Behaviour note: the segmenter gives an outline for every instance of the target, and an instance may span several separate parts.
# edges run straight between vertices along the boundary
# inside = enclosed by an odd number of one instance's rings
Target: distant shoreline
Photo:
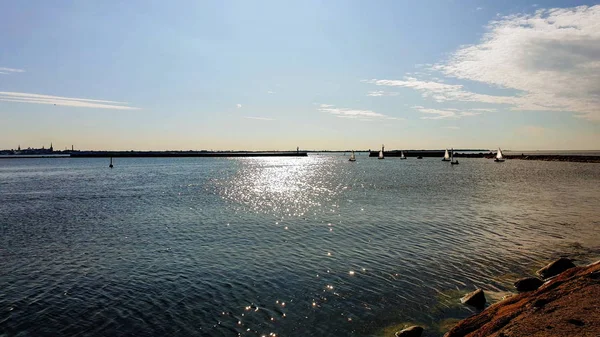
[[[307,151],[263,151],[259,152],[239,151],[221,151],[217,152],[209,151],[78,151],[65,154],[14,155],[1,155],[0,159],[16,159],[39,158],[108,158],[112,157],[117,158],[134,158],[147,157],[151,158],[160,157],[307,157]]]
[[[75,151],[77,152],[50,154],[35,154],[27,155],[23,154],[11,155],[0,155],[0,159],[24,159],[47,158],[162,158],[193,157],[218,157],[222,158],[233,157],[307,157],[309,153],[349,153],[346,151]],[[553,154],[508,154],[504,156],[507,160],[528,160],[569,162],[594,163],[600,163],[600,155],[587,155],[575,154],[571,155]],[[403,152],[407,158],[423,157],[434,158],[442,158],[445,151],[437,150],[408,150]],[[455,152],[454,157],[459,158],[480,158],[493,159],[495,155],[491,152],[477,152],[474,150],[470,150],[463,152]],[[401,157],[401,151],[384,151],[384,157]],[[369,157],[378,157],[379,151],[354,151],[357,152],[367,152]]]

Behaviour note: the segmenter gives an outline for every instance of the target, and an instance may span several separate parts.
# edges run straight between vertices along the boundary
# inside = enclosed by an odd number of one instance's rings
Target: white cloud
[[[423,119],[430,119],[434,120],[445,119],[458,119],[464,117],[469,117],[476,116],[481,114],[481,112],[473,111],[460,111],[457,109],[438,109],[426,108],[422,106],[413,106],[412,108],[427,115],[420,118]]]
[[[276,120],[272,118],[262,117],[261,117],[248,116],[243,118],[257,120],[267,121],[271,121]]]
[[[480,11],[484,9],[482,7],[478,7],[477,6],[476,11]]]
[[[369,91],[367,94],[367,96],[379,97],[382,96],[396,96],[400,93],[396,92],[377,91]]]
[[[456,112],[447,110],[434,109],[424,108],[419,108],[421,109],[416,109],[422,113],[429,115],[434,115],[432,116],[426,116],[420,118],[422,119],[442,119],[453,118],[457,118],[457,116]]]
[[[448,62],[435,66],[447,76],[480,82],[503,88],[515,89],[521,92],[514,104],[514,110],[535,110],[572,111],[591,119],[600,119],[600,19],[600,5],[589,7],[584,6],[564,9],[542,9],[531,15],[516,15],[505,17],[489,24],[489,31],[478,44],[462,48],[453,54]]]
[[[51,105],[77,107],[86,108],[113,109],[120,110],[139,110],[139,108],[126,105],[129,103],[112,101],[65,97],[46,95],[28,93],[12,92],[0,92],[0,101],[23,103],[46,104]]]
[[[363,110],[343,108],[337,108],[333,105],[325,104],[321,104],[318,109],[318,111],[329,113],[339,118],[344,118],[364,120],[379,119],[397,119],[399,118],[389,116],[369,110]]]
[[[460,129],[460,127],[456,126],[445,126],[441,128],[447,129],[456,130]]]
[[[271,90],[267,91],[267,94],[275,94],[275,92],[273,91],[269,91]]]
[[[237,109],[238,108],[241,108],[243,106],[240,104],[236,104]]]
[[[26,71],[22,69],[20,69],[10,68],[6,67],[0,67],[0,74],[18,73],[21,73]]]
[[[464,111],[460,112],[459,116],[463,117],[467,117],[481,115],[481,112],[469,111]]]
[[[478,82],[494,88],[509,89],[518,93],[500,96],[475,93],[465,89],[462,84],[450,84],[407,77],[402,80],[388,80],[374,79],[366,82],[381,86],[390,86],[410,88],[421,92],[424,97],[440,102],[453,101],[460,101],[507,105],[512,110],[529,111],[562,111],[575,112],[577,116],[593,120],[600,120],[600,19],[600,5],[560,9],[541,9],[532,14],[518,14],[499,18],[488,25],[488,31],[477,44],[462,47],[451,55],[448,60],[432,66],[430,70],[439,71],[448,78]]]

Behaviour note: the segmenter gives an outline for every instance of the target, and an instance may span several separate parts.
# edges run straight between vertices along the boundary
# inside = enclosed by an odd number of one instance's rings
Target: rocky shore
[[[565,336],[600,337],[600,261],[584,266],[575,266],[571,259],[561,258],[536,271],[536,276],[525,277],[514,281],[514,286],[517,293],[510,295],[484,309],[487,300],[483,290],[478,289],[464,296],[461,301],[464,305],[468,305],[481,311],[474,315],[458,322],[446,332],[443,337],[540,337]],[[421,337],[432,336],[428,328],[407,325],[394,333],[395,337]]]
[[[444,337],[513,337],[536,336],[600,336],[600,261],[587,266],[571,267],[567,259],[561,259],[538,271],[538,276],[551,278],[543,283],[537,282],[523,281],[531,278],[523,279],[515,283],[516,288],[527,282],[533,288],[540,287],[535,290],[527,291],[512,296],[489,307],[478,314],[461,321],[448,332]],[[532,290],[528,288],[523,290]]]

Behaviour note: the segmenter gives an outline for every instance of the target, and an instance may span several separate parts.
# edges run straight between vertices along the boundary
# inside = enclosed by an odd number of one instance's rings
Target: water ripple
[[[6,335],[79,335],[270,336],[356,336],[371,335],[387,324],[411,321],[433,326],[443,318],[469,316],[470,309],[456,304],[455,293],[479,287],[492,291],[505,291],[510,288],[510,277],[527,273],[558,253],[574,254],[583,261],[599,255],[597,234],[600,172],[592,165],[507,160],[502,166],[483,159],[464,159],[457,168],[433,159],[377,161],[359,157],[357,163],[348,163],[345,156],[311,156],[307,158],[165,159],[120,159],[115,169],[109,171],[100,159],[0,161],[0,271],[0,330]]]

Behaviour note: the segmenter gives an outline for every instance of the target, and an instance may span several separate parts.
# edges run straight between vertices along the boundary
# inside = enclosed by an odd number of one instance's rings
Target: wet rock
[[[557,275],[568,269],[575,267],[571,259],[562,257],[552,262],[546,266],[542,268],[536,272],[542,279],[547,279]]]
[[[513,283],[517,291],[522,292],[533,291],[538,289],[544,282],[538,278],[532,277],[528,277],[526,278],[522,278]]]
[[[579,326],[583,326],[586,324],[582,321],[577,319],[568,319],[567,322],[574,325]]]
[[[547,303],[548,305],[548,300],[546,299],[538,299],[534,301],[532,305],[533,308],[538,309],[543,308]]]
[[[396,337],[421,337],[424,329],[422,327],[418,326],[412,326],[397,332],[395,334]]]
[[[485,305],[486,301],[484,292],[480,289],[478,289],[462,297],[461,299],[461,303],[469,305],[474,307],[478,309],[483,309]]]

